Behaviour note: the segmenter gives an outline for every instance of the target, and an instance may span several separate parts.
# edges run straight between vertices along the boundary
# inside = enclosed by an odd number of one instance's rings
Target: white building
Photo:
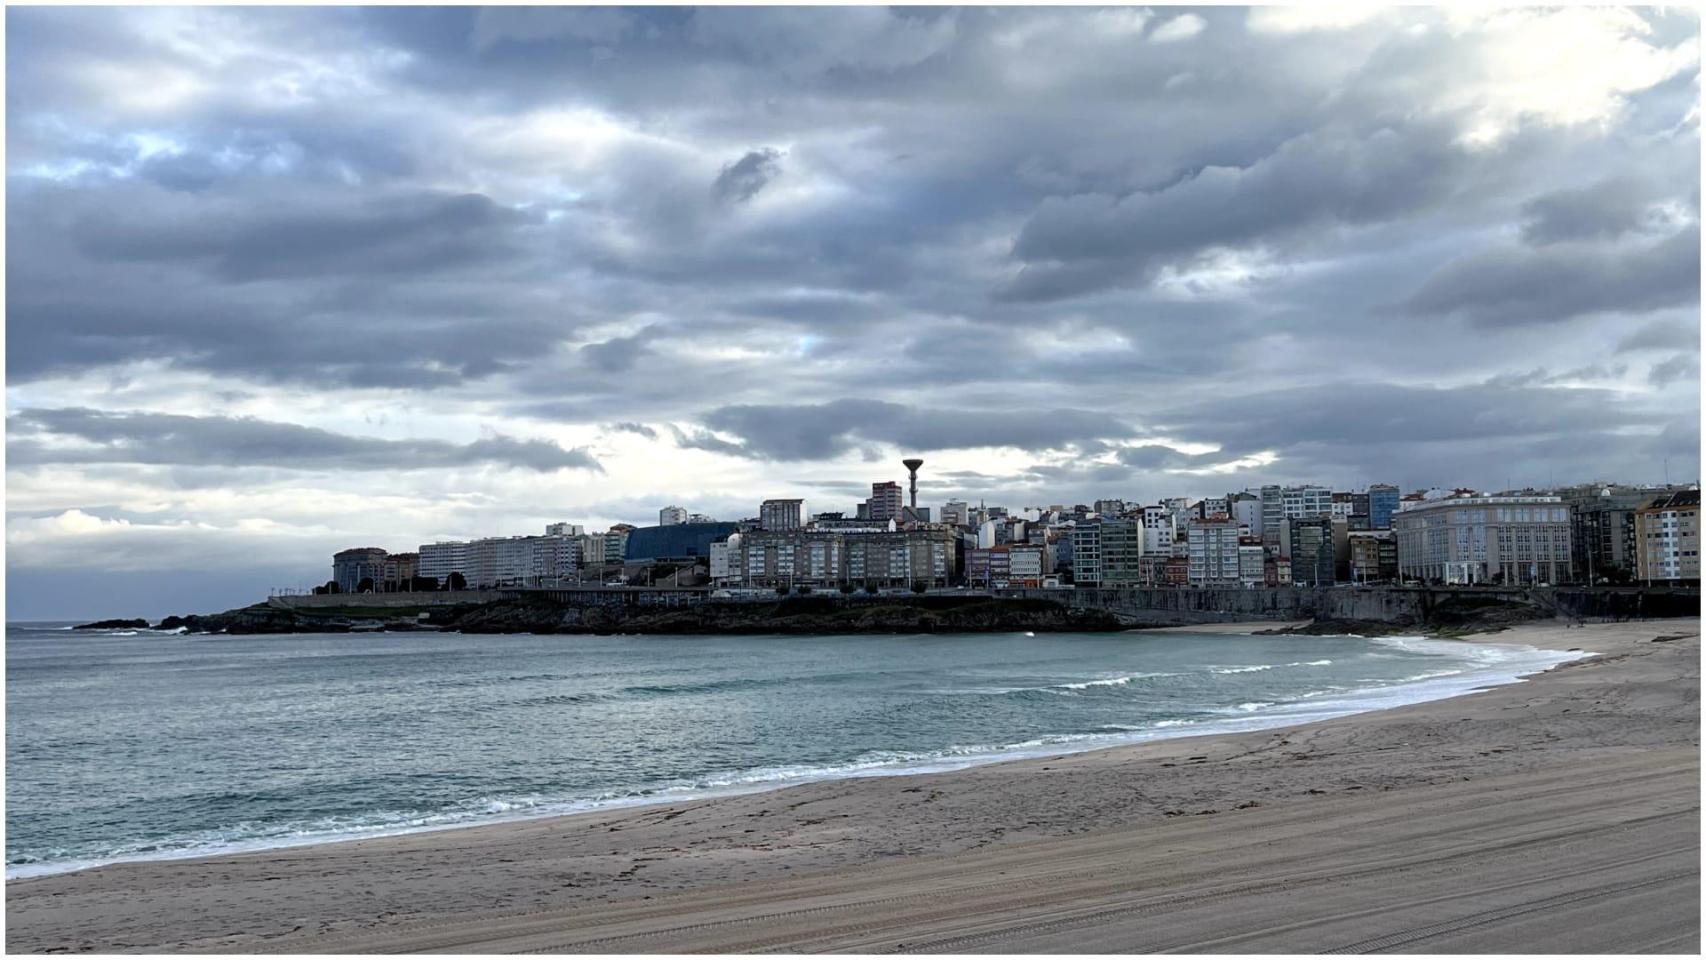
[[[1224,517],[1217,520],[1203,520],[1191,523],[1187,529],[1188,580],[1192,586],[1229,586],[1239,584],[1241,573],[1238,527],[1234,521]]]
[[[1230,514],[1248,536],[1261,537],[1263,529],[1263,519],[1260,498],[1247,495],[1237,496],[1229,500]]]
[[[710,543],[708,549],[708,575],[714,583],[723,584],[739,581],[741,577],[741,550],[742,534],[734,533],[724,539]]]
[[[1017,545],[1009,547],[1009,576],[1013,581],[1032,582],[1039,584],[1044,574],[1052,572],[1046,548],[1040,545]]]
[[[1147,555],[1163,555],[1172,553],[1178,527],[1178,519],[1171,508],[1164,504],[1155,506],[1147,506],[1143,508],[1143,537],[1142,554]]]
[[[452,572],[462,573],[465,579],[468,573],[468,541],[441,541],[418,546],[418,576],[435,578],[442,587],[447,581]]]
[[[659,524],[663,526],[687,523],[689,514],[686,509],[675,505],[663,507],[659,512]]]

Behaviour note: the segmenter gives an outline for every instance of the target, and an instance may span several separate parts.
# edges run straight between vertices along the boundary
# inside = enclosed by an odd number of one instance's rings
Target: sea
[[[116,861],[164,859],[351,839],[780,787],[833,778],[904,775],[1172,737],[1261,729],[1435,699],[1509,682],[1585,654],[1410,637],[1260,636],[1154,632],[839,636],[564,636],[389,633],[222,636],[134,630],[73,631],[64,623],[11,623],[6,628],[6,871],[9,878],[63,872]]]

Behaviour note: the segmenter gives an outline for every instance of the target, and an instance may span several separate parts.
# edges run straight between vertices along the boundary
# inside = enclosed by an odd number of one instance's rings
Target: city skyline
[[[847,509],[877,481],[906,482],[901,456],[923,456],[919,504],[984,499],[1011,507],[1221,493],[1274,483],[1499,489],[1587,482],[1687,482],[1699,479],[1698,19],[1692,10],[928,9],[12,9],[8,10],[8,584],[18,616],[76,615],[91,584],[120,612],[219,609],[320,568],[332,550],[536,530],[549,522],[646,524],[667,503],[723,519],[753,515],[761,498],[803,498],[811,511]]]

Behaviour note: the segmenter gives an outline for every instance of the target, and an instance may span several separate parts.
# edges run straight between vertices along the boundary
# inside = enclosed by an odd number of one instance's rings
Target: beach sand
[[[1566,627],[1548,622],[1472,639],[1599,652],[1523,682],[1478,694],[1284,729],[1174,740],[927,775],[834,781],[756,794],[217,858],[120,865],[6,884],[9,951],[437,951],[682,952],[686,951],[1209,952],[1699,952],[1699,620]]]

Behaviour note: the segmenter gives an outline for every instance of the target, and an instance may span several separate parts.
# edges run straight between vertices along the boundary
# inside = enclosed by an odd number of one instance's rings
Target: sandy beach
[[[871,952],[1699,952],[1699,620],[1589,625],[1538,624],[1471,639],[1593,651],[1600,655],[1479,694],[1278,730],[1189,738],[925,775],[825,782],[764,793],[218,858],[128,864],[7,883],[6,947],[11,951],[556,952],[814,951]]]

